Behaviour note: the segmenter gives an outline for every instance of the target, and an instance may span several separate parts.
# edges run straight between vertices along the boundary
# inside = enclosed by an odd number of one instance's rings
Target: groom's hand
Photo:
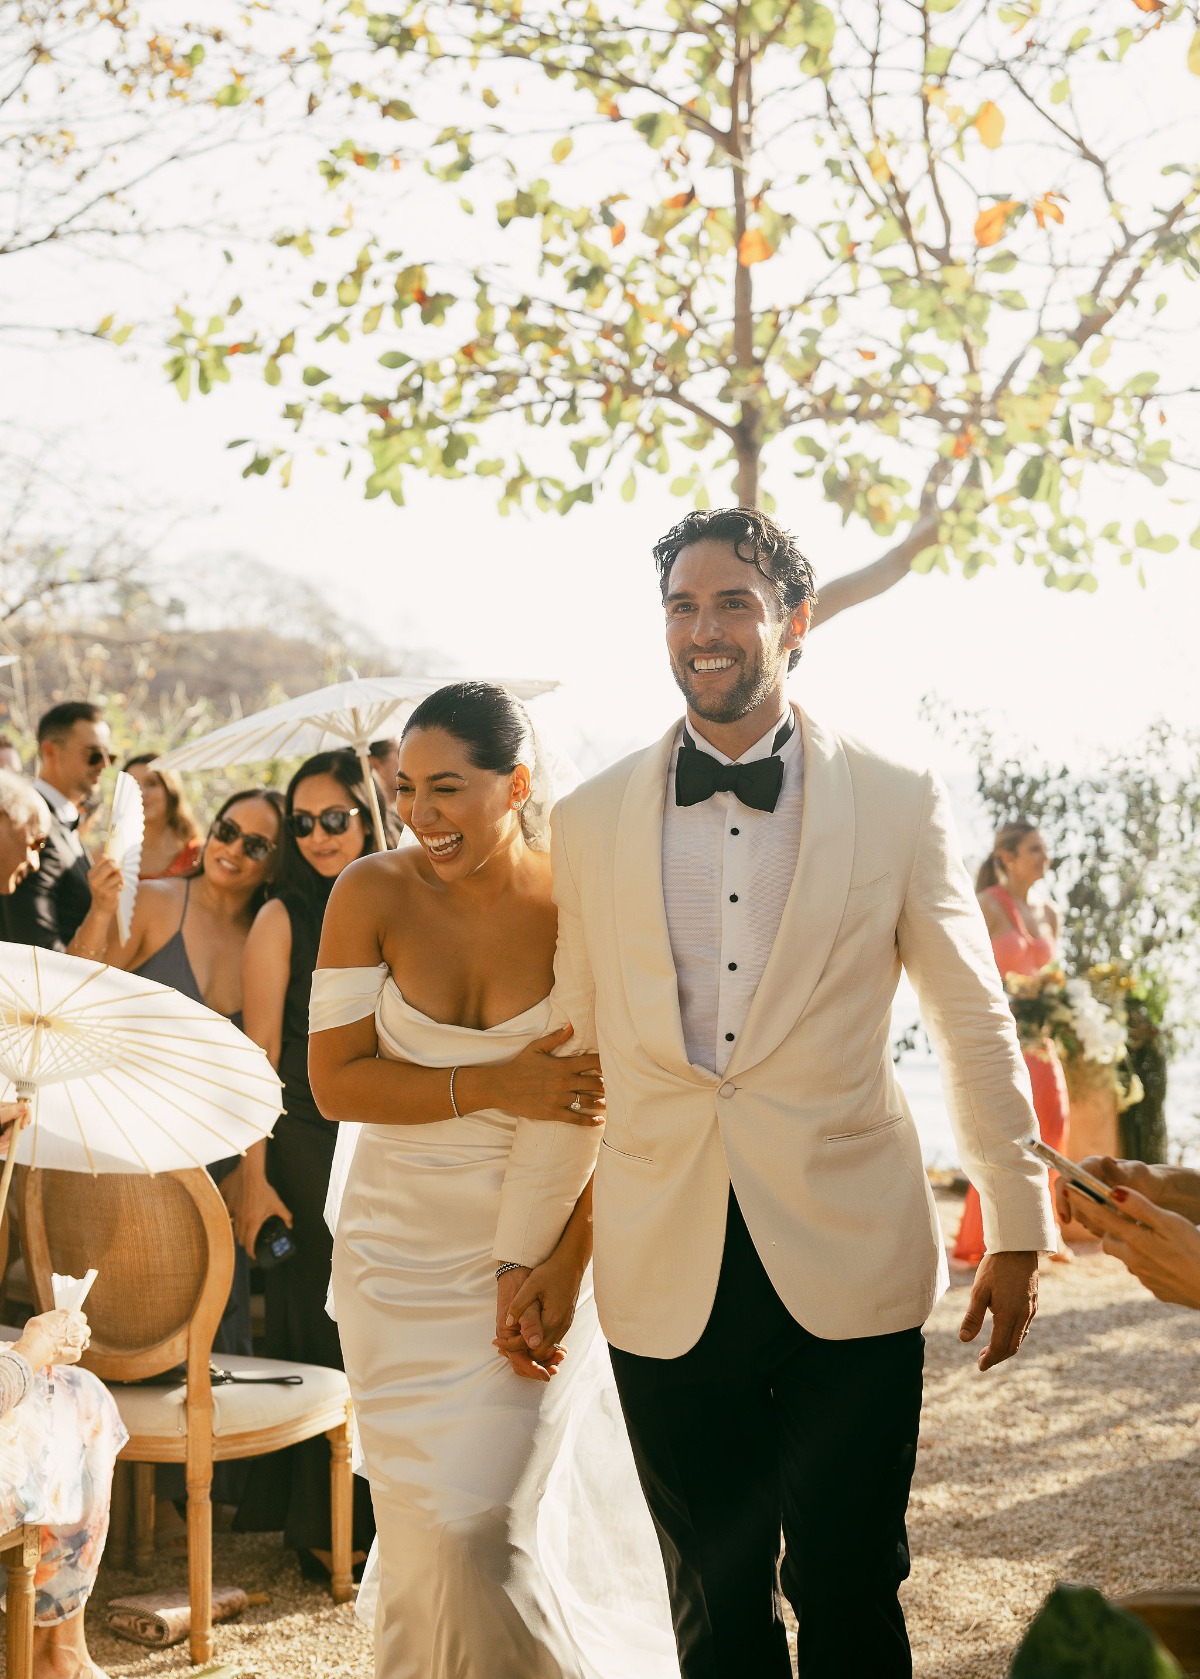
[[[523,1342],[526,1327],[540,1338],[540,1312],[535,1304],[521,1319],[517,1333],[522,1336],[522,1345],[513,1346],[514,1330],[506,1321],[514,1298],[531,1273],[529,1268],[517,1266],[507,1271],[497,1281],[496,1345],[502,1356],[507,1357],[517,1375],[540,1382],[548,1382],[562,1359],[562,1352],[557,1348],[552,1348],[548,1356],[535,1358]]]
[[[978,1367],[983,1372],[1016,1355],[1036,1313],[1038,1298],[1038,1251],[1012,1251],[986,1255],[978,1267],[967,1310],[960,1328],[960,1341],[973,1341],[982,1328],[987,1310],[992,1312],[992,1329],[988,1344],[979,1356]]]

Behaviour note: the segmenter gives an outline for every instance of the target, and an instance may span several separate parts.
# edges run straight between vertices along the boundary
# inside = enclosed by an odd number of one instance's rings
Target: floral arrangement
[[[1130,1062],[1126,995],[1133,986],[1129,975],[1110,963],[1091,967],[1085,975],[1068,979],[1061,968],[1052,964],[1032,975],[1010,973],[1004,980],[1022,1048],[1027,1053],[1047,1053],[1051,1044],[1066,1058],[1084,1062],[1111,1081],[1119,1113],[1143,1099],[1142,1085]]]

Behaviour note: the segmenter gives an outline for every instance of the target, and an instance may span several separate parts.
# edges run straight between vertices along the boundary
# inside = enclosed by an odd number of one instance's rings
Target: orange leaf
[[[739,264],[746,267],[769,260],[775,253],[775,248],[770,243],[761,229],[756,228],[745,231],[738,242],[738,258]]]
[[[1055,200],[1061,199],[1065,200],[1064,195],[1053,192],[1049,192],[1034,201],[1033,208],[1038,227],[1044,229],[1048,218],[1060,224],[1064,223],[1064,212]]]
[[[1008,219],[1012,212],[1021,207],[1018,200],[1004,200],[980,212],[974,225],[974,234],[977,244],[982,247],[987,247],[998,243],[1005,231]]]
[[[877,357],[877,352],[867,349],[858,349],[859,356],[865,361],[874,361]]]
[[[613,247],[620,245],[625,239],[627,230],[625,223],[618,221],[613,224],[610,230],[611,240]]]
[[[1165,0],[1134,0],[1134,4],[1142,11],[1148,13],[1155,13],[1165,11]]]
[[[866,160],[871,174],[875,181],[881,183],[892,178],[892,171],[880,144],[877,141],[866,155]]]
[[[695,191],[689,191],[675,195],[665,201],[665,208],[675,210],[686,208],[695,198]]]
[[[983,144],[990,149],[996,149],[1001,144],[1005,127],[1005,119],[1003,114],[993,102],[987,101],[981,107],[974,119],[973,124]]]

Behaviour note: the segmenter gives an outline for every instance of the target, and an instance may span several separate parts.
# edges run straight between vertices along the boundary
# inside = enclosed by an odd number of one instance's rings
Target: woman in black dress
[[[243,956],[244,1030],[266,1051],[284,1083],[284,1111],[269,1141],[254,1146],[223,1186],[239,1243],[251,1255],[265,1220],[279,1216],[290,1229],[295,1254],[264,1273],[267,1356],[341,1369],[342,1356],[337,1327],[326,1312],[333,1242],[323,1215],[337,1132],[319,1113],[313,1100],[307,1070],[309,997],[326,903],[337,877],[348,864],[374,849],[369,790],[352,751],[321,752],[301,765],[286,791],[282,852],[272,895],[256,917]],[[284,1531],[285,1544],[299,1553],[302,1567],[330,1568],[331,1524],[328,1442],[319,1437],[255,1462],[235,1525],[246,1531]],[[367,1482],[355,1477],[354,1548],[365,1555],[375,1531]]]

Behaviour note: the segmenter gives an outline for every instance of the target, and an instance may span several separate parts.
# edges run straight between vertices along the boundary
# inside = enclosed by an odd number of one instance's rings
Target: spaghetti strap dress
[[[172,988],[195,1001],[207,1005],[187,951],[184,932],[193,880],[187,878],[178,926],[170,939],[134,970],[137,974]],[[242,1247],[235,1243],[234,1269],[229,1296],[213,1340],[213,1352],[252,1356],[250,1263]],[[249,1469],[247,1459],[215,1464],[212,1492],[216,1502],[238,1504]],[[155,1473],[156,1496],[178,1502],[186,1498],[186,1477],[182,1465],[160,1464]],[[216,1184],[239,1163],[237,1156],[210,1164],[208,1172]],[[229,1018],[240,1027],[240,1013]]]
[[[1069,1101],[1063,1070],[1054,1044],[1048,1039],[1043,1046],[1025,1052],[1025,1061],[1031,1078],[1034,1107],[1042,1140],[1059,1152],[1066,1152],[1069,1132]],[[1011,895],[999,886],[988,889],[1008,917],[1010,926],[992,940],[993,952],[1002,978],[1010,974],[1033,975],[1054,961],[1055,951],[1050,939],[1030,934]],[[985,1253],[981,1205],[977,1190],[970,1184],[953,1253],[956,1261],[977,1265]]]
[[[522,1379],[494,1349],[496,1287],[492,1247],[516,1120],[494,1108],[426,1124],[339,1126],[353,1150],[343,1187],[335,1167],[332,1292],[379,1533],[358,1605],[374,1621],[376,1679],[679,1679],[671,1619],[653,1528],[640,1491],[589,1283],[585,1277],[563,1367],[549,1384]],[[448,1069],[509,1059],[552,1027],[550,998],[486,1031],[436,1022],[410,1005],[384,967],[316,971],[310,1025],[317,1032],[374,1014],[381,1057]]]

